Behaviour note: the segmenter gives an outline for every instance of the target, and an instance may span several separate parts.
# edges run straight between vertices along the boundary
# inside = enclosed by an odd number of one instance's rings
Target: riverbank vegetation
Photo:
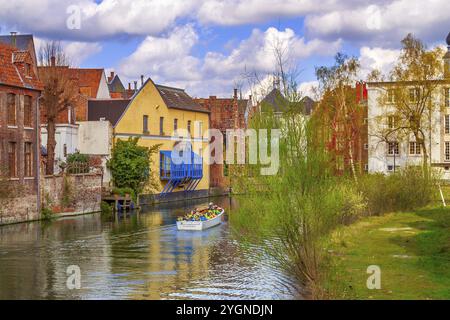
[[[138,145],[138,138],[130,138],[127,140],[118,140],[113,149],[111,159],[107,162],[108,167],[111,171],[113,183],[117,190],[122,189],[122,190],[131,189],[134,196],[140,194],[146,187],[151,189],[156,187],[157,179],[154,178],[154,174],[151,170],[152,155],[159,150],[160,145],[156,145],[149,148]]]
[[[348,227],[341,227],[333,232],[326,247],[329,258],[329,271],[328,276],[322,284],[330,298],[339,299],[450,299],[450,238],[450,211],[443,208],[427,208],[408,212],[393,213],[382,216],[367,218]],[[369,290],[366,285],[367,275],[366,270],[369,265],[376,265],[380,267],[381,273],[381,290]]]

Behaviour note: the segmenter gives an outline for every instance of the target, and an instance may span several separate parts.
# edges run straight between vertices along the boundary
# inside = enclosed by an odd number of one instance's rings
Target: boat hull
[[[181,231],[200,231],[208,229],[218,225],[222,223],[222,217],[224,213],[224,210],[222,209],[221,213],[218,215],[213,219],[205,221],[177,221],[177,229]]]

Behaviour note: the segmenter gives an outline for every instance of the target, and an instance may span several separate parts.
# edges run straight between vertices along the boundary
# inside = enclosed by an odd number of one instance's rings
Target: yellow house
[[[202,191],[206,196],[209,191],[209,166],[204,163],[203,151],[207,149],[208,139],[203,137],[205,131],[209,129],[209,111],[199,105],[182,89],[158,85],[149,78],[130,100],[94,100],[89,102],[89,120],[99,120],[103,118],[110,121],[114,127],[114,139],[127,139],[131,137],[139,137],[139,144],[148,147],[161,143],[160,151],[154,155],[152,172],[156,173],[161,182],[161,188],[157,191],[162,195],[178,192],[191,191]],[[191,165],[177,165],[171,162],[172,151],[176,145],[182,141],[187,141],[187,131],[191,137],[190,142],[193,161]],[[174,134],[178,129],[178,135]]]

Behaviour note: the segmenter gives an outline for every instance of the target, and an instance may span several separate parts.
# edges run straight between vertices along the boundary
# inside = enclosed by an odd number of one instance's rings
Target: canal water
[[[106,216],[98,214],[64,218],[50,222],[35,222],[0,227],[0,299],[296,299],[299,295],[293,281],[275,267],[269,258],[263,256],[261,248],[242,243],[233,234],[226,217],[221,225],[202,232],[176,231],[176,219],[187,211],[208,204],[207,199],[194,202],[167,204],[159,207],[145,208],[140,212],[124,217]],[[78,266],[81,274],[81,288],[70,290],[67,286],[67,270],[68,266]],[[214,202],[228,209],[237,205],[237,200],[228,198],[213,198]]]

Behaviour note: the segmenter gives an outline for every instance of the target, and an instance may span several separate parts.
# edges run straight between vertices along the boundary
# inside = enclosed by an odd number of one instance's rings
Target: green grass
[[[431,208],[408,213],[394,213],[379,217],[366,218],[353,225],[341,228],[332,234],[327,245],[328,251],[328,260],[330,267],[325,277],[324,285],[330,297],[338,299],[450,299],[450,209],[440,208]],[[369,265],[378,265],[381,269],[381,290],[367,290],[366,282],[369,275],[366,271]]]

